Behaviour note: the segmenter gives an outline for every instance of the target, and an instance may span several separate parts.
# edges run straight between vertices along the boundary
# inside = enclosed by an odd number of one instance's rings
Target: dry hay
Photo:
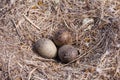
[[[0,0],[0,57],[0,80],[120,80],[120,21],[120,0],[42,0],[22,0],[18,1],[10,0]],[[73,45],[78,49],[80,53],[77,59],[67,64],[62,64],[61,62],[51,59],[46,59],[42,58],[33,51],[33,45],[36,40],[43,37],[50,38],[53,36],[54,32],[62,28],[68,30],[72,33],[74,42]],[[84,20],[86,22],[83,24]]]

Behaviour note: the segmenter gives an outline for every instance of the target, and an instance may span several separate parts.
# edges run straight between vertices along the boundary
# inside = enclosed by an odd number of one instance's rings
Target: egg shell
[[[65,45],[61,47],[60,47],[58,51],[58,55],[61,61],[61,62],[66,63],[67,63],[73,60],[78,56],[78,52],[77,49],[70,45]]]
[[[45,58],[52,58],[56,57],[57,53],[57,49],[54,43],[49,39],[45,38],[43,38],[39,39],[37,42],[36,40],[35,47],[36,49],[41,56]]]
[[[72,42],[72,37],[70,33],[71,32],[69,32],[65,30],[60,30],[56,32],[53,40],[54,40],[54,42],[57,46],[61,46],[65,45],[73,43]]]

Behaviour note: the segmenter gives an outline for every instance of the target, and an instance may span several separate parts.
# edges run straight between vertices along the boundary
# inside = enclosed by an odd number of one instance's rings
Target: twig
[[[69,30],[73,31],[73,29],[68,26],[67,22],[63,19],[64,22],[66,26]]]
[[[34,68],[29,74],[28,76],[28,80],[30,80],[33,72],[38,68]]]
[[[11,21],[13,24],[13,25],[16,29],[16,31],[20,39],[21,40],[22,40],[21,37],[20,30],[19,32],[18,25],[17,26],[13,19],[11,19]]]
[[[103,37],[94,47],[89,50],[84,54],[83,55],[79,55],[77,58],[66,64],[57,68],[58,69],[59,69],[68,65],[82,58],[92,51],[94,49],[102,42],[105,37],[106,32]]]
[[[40,30],[40,28],[31,21],[27,16],[23,15],[26,20],[33,25],[36,29]]]
[[[39,58],[41,57],[36,57],[33,59],[37,59],[41,61],[52,62],[57,62],[55,60],[51,59]]]
[[[12,58],[14,54],[12,54],[9,56],[8,65],[8,74],[10,79],[14,79],[13,78],[11,74],[11,69],[10,69],[12,64],[11,63]]]
[[[2,8],[0,8],[0,20],[5,16],[7,12],[8,12],[13,8],[11,6],[7,7],[9,6],[5,6]]]

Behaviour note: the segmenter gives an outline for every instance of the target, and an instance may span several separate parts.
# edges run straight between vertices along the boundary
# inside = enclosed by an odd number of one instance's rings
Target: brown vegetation
[[[16,0],[14,3],[14,0],[0,0],[0,80],[120,80],[120,0]],[[34,42],[43,37],[52,39],[51,38],[55,32],[60,29],[65,29],[71,32],[73,40],[74,41],[73,46],[79,50],[79,56],[73,61],[67,64],[62,64],[61,62],[51,59],[44,59],[34,52],[33,47]]]

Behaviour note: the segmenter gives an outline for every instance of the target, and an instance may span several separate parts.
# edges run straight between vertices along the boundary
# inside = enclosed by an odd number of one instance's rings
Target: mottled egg
[[[59,59],[60,57],[61,62],[66,63],[67,63],[73,60],[78,56],[78,52],[77,49],[70,45],[63,45],[63,46],[59,48],[58,53]]]
[[[42,57],[47,58],[52,58],[56,57],[57,53],[57,49],[54,43],[49,39],[45,38],[43,38],[39,39],[39,40],[35,42],[35,48]]]
[[[58,30],[60,31],[56,32],[53,40],[57,46],[60,46],[70,44],[72,43],[72,37],[70,33],[71,32],[69,32],[65,30]]]

